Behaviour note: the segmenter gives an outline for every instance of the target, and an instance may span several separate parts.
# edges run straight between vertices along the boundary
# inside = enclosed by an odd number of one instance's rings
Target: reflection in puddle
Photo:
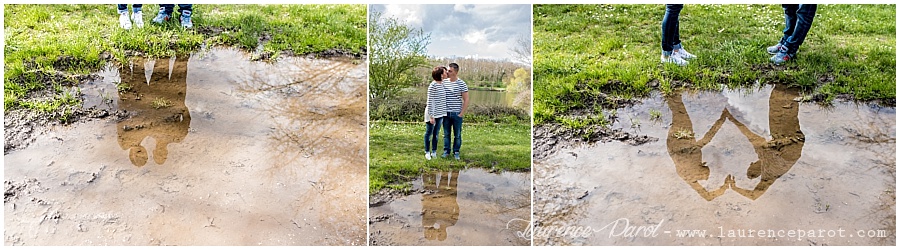
[[[151,153],[155,163],[160,165],[164,164],[168,155],[168,143],[179,143],[187,136],[191,119],[191,115],[185,104],[185,100],[187,88],[187,69],[188,57],[177,57],[172,65],[168,59],[159,59],[152,63],[153,67],[149,82],[145,77],[145,64],[143,60],[136,60],[130,67],[120,69],[121,79],[121,84],[130,88],[127,92],[120,93],[119,108],[129,112],[131,116],[117,123],[117,132],[119,146],[128,152],[128,157],[135,166],[144,166],[148,159],[148,151],[140,144],[147,138],[155,138],[156,145]]]
[[[7,244],[46,245],[365,245],[366,229],[366,176],[366,64],[347,59],[328,60],[298,57],[282,57],[275,63],[251,62],[247,54],[236,49],[216,48],[182,57],[149,60],[137,59],[120,68],[109,68],[98,73],[101,78],[83,85],[84,106],[104,109],[114,117],[57,128],[37,138],[32,146],[6,155],[4,159],[6,179],[17,183],[34,178],[29,184],[42,191],[28,193],[7,203],[6,211]],[[53,224],[42,221],[46,213],[62,214]],[[146,167],[155,163],[161,167]]]
[[[585,225],[597,228],[623,218],[630,220],[632,226],[655,225],[663,221],[661,230],[694,229],[715,232],[733,229],[886,230],[887,238],[847,237],[801,238],[756,237],[752,238],[706,237],[684,238],[662,237],[605,237],[595,234],[591,237],[548,237],[534,240],[537,245],[820,245],[894,245],[895,220],[896,108],[837,101],[829,106],[795,102],[798,92],[780,85],[761,85],[748,89],[675,93],[667,97],[657,93],[635,105],[617,110],[617,114],[633,121],[613,123],[613,128],[660,139],[636,147],[622,142],[597,143],[563,150],[535,163],[535,220],[538,225],[551,226]]]
[[[482,169],[470,169],[466,170],[440,171],[423,174],[421,178],[413,182],[414,190],[418,190],[417,194],[402,197],[379,206],[370,207],[371,218],[386,218],[370,224],[370,241],[375,245],[530,245],[530,241],[517,236],[516,233],[524,230],[530,217],[530,178],[528,173],[505,172],[498,174],[489,173]]]
[[[801,130],[798,117],[799,105],[792,100],[800,96],[796,89],[788,89],[783,85],[777,85],[771,92],[768,105],[768,113],[769,135],[760,135],[752,131],[742,122],[733,116],[729,110],[734,108],[727,104],[719,117],[702,137],[695,139],[694,126],[680,95],[670,95],[665,98],[672,114],[672,124],[669,129],[667,141],[668,151],[675,164],[678,175],[706,200],[712,200],[731,189],[748,198],[755,200],[761,196],[778,178],[787,173],[800,157],[805,138]],[[752,188],[743,188],[736,185],[733,175],[727,175],[722,181],[722,185],[713,190],[708,190],[699,183],[700,180],[709,180],[711,167],[718,168],[722,166],[712,166],[703,161],[702,149],[715,137],[726,120],[734,124],[751,144],[758,160],[751,163],[746,168],[746,175],[750,180],[760,178],[758,184]]]
[[[442,241],[447,239],[447,228],[456,224],[459,218],[459,206],[457,200],[457,182],[459,171],[450,171],[445,173],[441,172],[434,172],[426,174],[422,177],[423,187],[426,193],[422,198],[422,225],[425,229],[424,235],[426,239]]]

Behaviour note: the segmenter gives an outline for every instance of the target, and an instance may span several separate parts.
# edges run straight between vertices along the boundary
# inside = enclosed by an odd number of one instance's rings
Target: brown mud
[[[63,127],[55,127],[36,137],[31,146],[7,153],[4,158],[5,245],[365,245],[367,185],[357,180],[366,180],[366,66],[341,57],[328,60],[284,56],[276,63],[250,62],[248,54],[232,49],[212,49],[184,57],[151,60],[137,59],[120,68],[109,68],[96,74],[97,78],[80,86],[84,95],[83,108],[105,113],[108,119],[94,119]]]
[[[896,108],[848,102],[836,102],[828,106],[797,102],[800,92],[780,85],[761,85],[749,90],[706,91],[678,93],[665,97],[656,94],[636,105],[618,110],[619,116],[628,118],[610,128],[661,139],[636,146],[616,141],[578,145],[560,149],[535,162],[535,226],[547,228],[571,226],[592,227],[594,232],[587,236],[535,234],[535,245],[895,245]],[[746,237],[747,230],[845,230],[843,237]],[[659,228],[655,236],[635,236],[621,235],[626,220],[631,227]],[[706,237],[678,237],[678,230],[706,230]],[[885,237],[859,237],[858,231],[884,233]],[[731,237],[728,233],[743,230],[744,237]]]
[[[530,245],[530,241],[518,235],[527,228],[530,217],[530,177],[527,173],[505,172],[497,174],[476,168],[476,169],[431,172],[424,174],[418,179],[414,181],[412,195],[404,196],[397,194],[380,196],[392,196],[393,200],[372,204],[370,208],[369,231],[369,245],[401,245],[410,246],[435,245]]]

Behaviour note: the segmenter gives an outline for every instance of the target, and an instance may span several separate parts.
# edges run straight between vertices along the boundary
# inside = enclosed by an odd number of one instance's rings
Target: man
[[[451,147],[451,132],[454,134],[452,151],[455,159],[460,160],[460,150],[462,141],[461,136],[461,128],[463,121],[463,117],[468,106],[469,101],[467,84],[462,80],[458,78],[459,65],[455,63],[449,64],[448,75],[449,78],[444,80],[444,84],[446,84],[447,94],[447,108],[448,112],[443,122],[444,130],[444,152],[441,156],[445,158],[449,155]]]
[[[805,39],[813,21],[817,8],[817,4],[782,4],[785,15],[785,27],[783,31],[783,36],[778,44],[767,48],[767,53],[775,55],[769,59],[776,65],[780,65],[795,58],[800,46]]]

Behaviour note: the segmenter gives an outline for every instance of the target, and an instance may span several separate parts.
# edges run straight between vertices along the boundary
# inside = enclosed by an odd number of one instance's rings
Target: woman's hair
[[[442,77],[444,72],[446,69],[445,67],[441,66],[437,66],[433,68],[432,74],[432,78],[436,81],[442,81],[443,79]]]

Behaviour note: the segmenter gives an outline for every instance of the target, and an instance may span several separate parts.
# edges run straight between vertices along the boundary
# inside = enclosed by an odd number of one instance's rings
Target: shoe
[[[129,18],[127,13],[123,13],[119,15],[119,23],[121,28],[128,30],[132,28],[132,24]]]
[[[156,17],[152,19],[152,22],[159,24],[161,24],[171,19],[171,15],[170,15],[165,12],[165,8],[161,7]]]
[[[191,19],[191,11],[190,11],[184,10],[186,11],[183,11],[180,18],[181,22],[181,26],[186,29],[188,29],[192,28],[193,25]]]
[[[787,48],[783,46],[782,47],[775,55],[770,58],[771,63],[772,62],[776,65],[780,65],[784,63],[792,60],[796,57],[796,53],[787,53]]]
[[[442,158],[446,158],[447,157],[449,153],[445,151],[441,156]]]
[[[431,154],[431,158],[437,158],[436,152],[434,151],[433,151],[429,154]]]
[[[136,27],[138,28],[142,28],[144,24],[143,20],[143,16],[141,11],[137,12],[135,12],[131,15],[131,19]]]
[[[673,56],[676,56],[685,60],[690,60],[696,58],[696,56],[688,52],[685,49],[681,48],[683,49],[674,50],[673,52]]]
[[[664,63],[671,63],[675,64],[679,66],[685,66],[689,63],[688,62],[680,57],[679,57],[673,53],[673,55],[669,56],[661,55],[661,62]]]
[[[431,160],[432,158],[430,153],[428,152],[426,152],[425,155],[426,160]]]
[[[454,153],[454,156],[455,160],[460,160],[460,156],[459,152],[455,152],[457,153]]]
[[[770,54],[774,55],[778,53],[784,45],[783,45],[780,43],[777,44],[766,48],[768,54]]]

